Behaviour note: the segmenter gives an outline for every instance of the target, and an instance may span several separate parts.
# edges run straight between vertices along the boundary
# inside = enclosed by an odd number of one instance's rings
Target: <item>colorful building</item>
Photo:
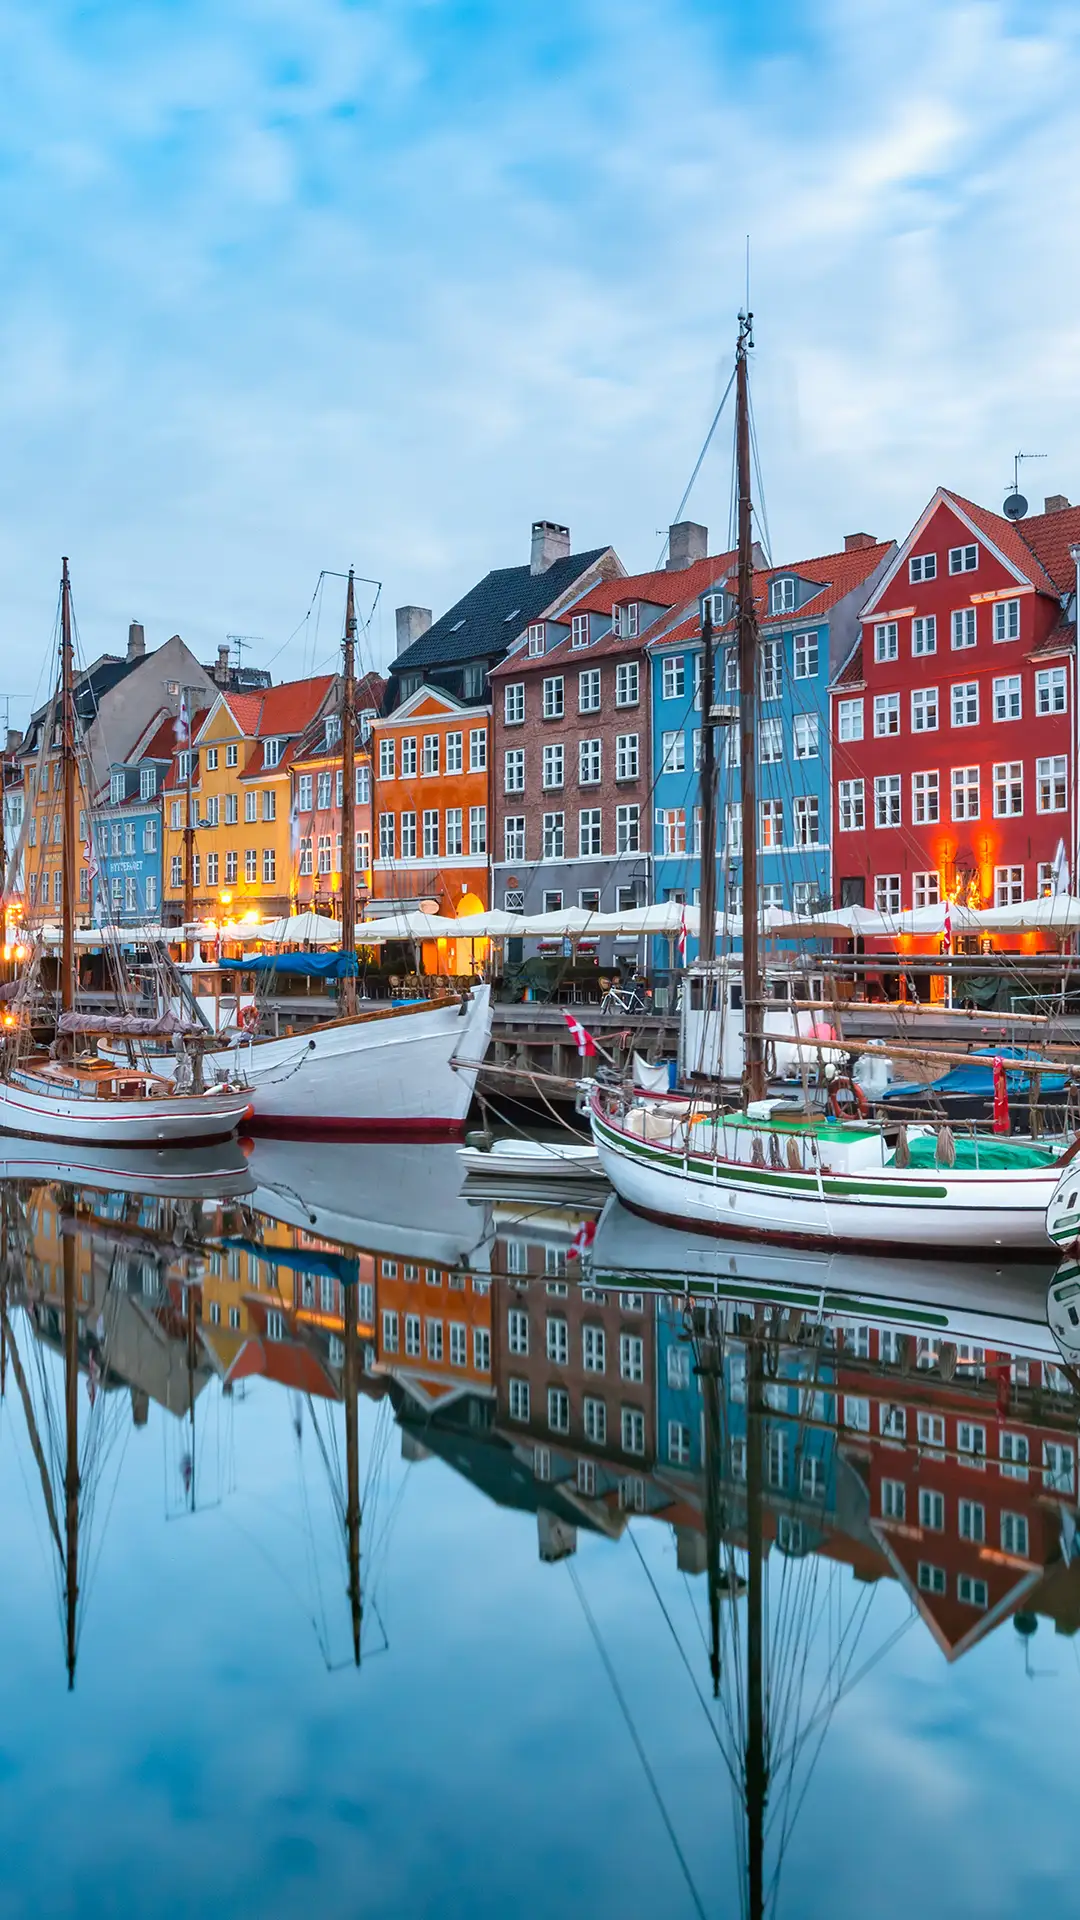
[[[861,630],[831,689],[833,892],[838,904],[864,904],[889,913],[932,905],[947,896],[976,908],[1008,904],[1046,892],[1077,872],[1076,753],[1076,597],[1080,512],[1058,496],[1043,514],[1014,522],[939,488],[868,598],[861,612]]]
[[[291,819],[295,908],[300,911],[312,909],[325,916],[341,917],[343,771],[340,714],[333,710],[321,713],[297,745],[291,761]],[[355,757],[354,816],[357,918],[361,916],[372,889],[371,729],[386,687],[380,676],[370,675],[358,683],[356,702],[358,734]]]
[[[160,920],[162,897],[162,846],[161,793],[174,753],[176,720],[166,711],[161,711],[126,760],[111,764],[107,784],[99,791],[93,811],[93,830],[97,864],[91,880],[91,912],[98,925],[131,926]]]

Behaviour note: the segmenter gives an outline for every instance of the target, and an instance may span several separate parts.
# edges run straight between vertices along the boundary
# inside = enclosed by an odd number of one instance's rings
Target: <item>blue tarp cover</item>
[[[347,1287],[356,1284],[359,1276],[358,1259],[325,1251],[291,1249],[257,1243],[243,1237],[224,1237],[221,1244],[227,1248],[239,1249],[254,1257],[301,1274],[335,1277]]]
[[[359,965],[356,954],[339,951],[325,953],[301,953],[286,955],[254,955],[242,960],[224,960],[219,963],[221,971],[336,980],[359,975]]]
[[[978,1050],[971,1055],[971,1064],[957,1066],[927,1085],[920,1083],[894,1083],[881,1097],[885,1099],[904,1099],[934,1091],[993,1097],[993,1058],[998,1057],[1008,1063],[1025,1061],[1025,1050],[1014,1046],[1003,1046],[996,1050]],[[1028,1072],[1012,1070],[1011,1064],[1006,1073],[1007,1092],[1010,1097],[1026,1096],[1031,1089]],[[1067,1084],[1065,1075],[1043,1071],[1040,1091],[1045,1095],[1062,1092]]]

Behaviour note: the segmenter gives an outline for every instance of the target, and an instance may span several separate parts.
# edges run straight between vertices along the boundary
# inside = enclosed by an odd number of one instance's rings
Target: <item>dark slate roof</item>
[[[75,673],[74,702],[78,720],[84,729],[88,729],[96,717],[102,697],[152,655],[140,656],[134,660],[108,655],[101,657],[87,669]],[[32,713],[27,724],[24,750],[28,751],[28,743],[35,726],[50,717],[58,707],[58,699],[55,691],[50,699]]]
[[[534,575],[528,565],[491,571],[394,661],[389,671],[398,674],[456,662],[501,655],[529,621],[537,618],[610,550],[606,546],[554,561],[544,572]]]

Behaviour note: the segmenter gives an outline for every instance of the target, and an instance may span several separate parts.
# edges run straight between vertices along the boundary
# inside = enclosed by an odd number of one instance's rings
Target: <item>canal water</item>
[[[529,1193],[463,1180],[455,1149],[263,1143],[194,1156],[50,1164],[47,1150],[22,1147],[4,1166],[0,1430],[0,1920],[24,1916],[639,1916],[1008,1916],[1080,1913],[1072,1846],[1080,1677],[1075,1378],[1046,1327],[1047,1271],[820,1259],[697,1241],[635,1221],[580,1180]]]

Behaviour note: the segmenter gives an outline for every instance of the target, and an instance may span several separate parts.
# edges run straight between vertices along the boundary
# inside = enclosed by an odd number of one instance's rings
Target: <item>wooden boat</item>
[[[599,1155],[595,1146],[570,1142],[558,1143],[513,1138],[496,1140],[487,1148],[468,1146],[458,1149],[458,1158],[466,1174],[496,1177],[501,1181],[522,1178],[531,1181],[546,1179],[560,1187],[568,1182],[587,1181],[594,1183],[602,1177]]]

